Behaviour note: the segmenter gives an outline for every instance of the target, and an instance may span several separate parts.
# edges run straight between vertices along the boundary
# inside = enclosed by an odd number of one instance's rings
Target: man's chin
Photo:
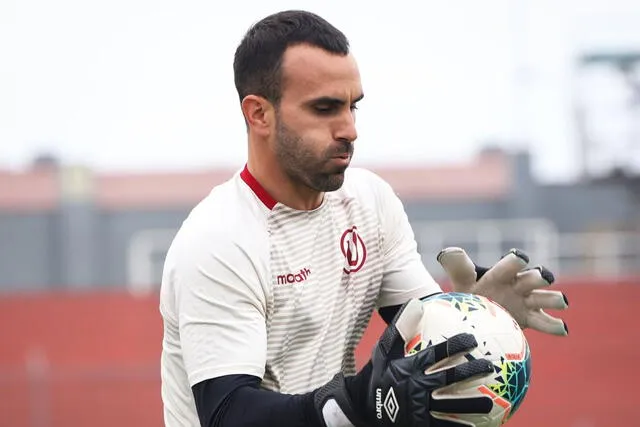
[[[346,168],[340,172],[329,174],[326,179],[324,183],[322,191],[326,192],[330,192],[339,190],[342,186],[344,182]]]

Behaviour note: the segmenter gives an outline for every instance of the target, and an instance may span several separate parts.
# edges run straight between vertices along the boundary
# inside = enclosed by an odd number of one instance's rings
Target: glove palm
[[[450,278],[454,291],[479,294],[495,301],[507,310],[523,329],[529,328],[553,335],[566,336],[568,332],[568,328],[565,322],[546,313],[545,309],[563,310],[569,307],[566,296],[561,292],[543,289],[551,285],[555,280],[553,274],[544,267],[527,268],[529,261],[528,255],[514,248],[510,251],[491,268],[477,267],[462,248],[450,247],[442,250],[436,258]]]

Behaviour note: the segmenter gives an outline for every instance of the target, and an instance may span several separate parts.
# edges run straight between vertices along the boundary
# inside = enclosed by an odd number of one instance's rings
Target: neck
[[[271,152],[266,155],[258,155],[252,148],[255,144],[250,144],[249,153],[247,164],[248,170],[255,179],[267,192],[276,201],[296,210],[312,210],[318,208],[323,201],[324,193],[316,191],[301,183],[295,182],[284,172]]]

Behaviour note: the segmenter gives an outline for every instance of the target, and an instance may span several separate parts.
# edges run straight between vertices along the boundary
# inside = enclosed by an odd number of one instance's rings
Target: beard
[[[323,152],[319,154],[313,150],[314,141],[307,141],[292,131],[279,118],[278,122],[275,147],[275,154],[283,170],[291,179],[319,192],[329,192],[338,190],[343,185],[345,173],[348,165],[342,165],[332,164],[333,157],[348,154],[351,159],[353,152],[353,144],[345,141],[331,146]]]

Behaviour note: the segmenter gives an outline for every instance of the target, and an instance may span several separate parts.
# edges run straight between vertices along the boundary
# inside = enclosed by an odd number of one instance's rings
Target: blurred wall
[[[189,212],[215,185],[229,178],[233,171],[156,174],[95,175],[88,170],[63,169],[47,173],[0,174],[0,292],[28,289],[154,287],[161,276],[162,262],[173,235]],[[527,154],[510,155],[502,152],[488,152],[469,164],[436,168],[394,169],[382,168],[375,171],[389,181],[404,202],[426,264],[431,270],[436,271],[435,256],[442,247],[449,245],[465,246],[478,262],[491,263],[511,247],[517,246],[535,255],[535,262],[550,264],[555,270],[572,273],[588,271],[584,263],[570,264],[576,258],[588,262],[591,257],[623,259],[627,263],[608,270],[604,274],[640,274],[640,191],[620,182],[585,182],[568,185],[540,185],[533,180]],[[520,225],[515,233],[502,235],[510,226],[508,221],[535,220],[535,225]],[[567,248],[563,236],[569,233],[583,233],[583,239]],[[609,233],[594,240],[585,234],[595,231]],[[635,232],[630,238],[616,233]],[[455,235],[462,234],[466,241],[456,240]],[[45,179],[51,184],[41,189]],[[617,252],[602,253],[602,249]]]
[[[162,426],[159,373],[162,332],[157,295],[133,296],[123,292],[92,292],[88,293],[49,293],[8,296],[0,299],[0,402],[0,426],[23,427],[112,427]],[[633,425],[637,418],[636,401],[640,372],[634,367],[640,358],[640,342],[638,338],[637,303],[640,299],[639,277],[616,281],[562,280],[558,285],[568,296],[572,307],[563,315],[570,328],[569,338],[550,337],[531,331],[527,332],[533,355],[533,377],[530,391],[520,410],[509,425],[513,427],[602,427]],[[363,365],[382,328],[382,321],[375,315],[357,351],[358,364]]]
[[[54,250],[58,245],[57,239],[56,214],[52,212],[0,212],[0,269],[3,273],[0,280],[0,288],[40,289],[52,287],[57,281],[59,276],[58,267],[60,265],[59,252]]]
[[[204,171],[189,173],[147,173],[103,175],[82,169],[66,168],[13,173],[0,170],[0,427],[162,426],[159,371],[162,331],[157,294],[164,256],[175,232],[192,207],[217,184],[229,178],[234,171]],[[640,355],[635,311],[640,293],[640,184],[622,180],[586,181],[560,186],[539,185],[531,178],[528,155],[490,151],[466,165],[375,170],[395,188],[405,205],[426,265],[438,280],[443,272],[434,259],[438,250],[449,245],[463,246],[478,263],[490,265],[512,246],[527,250],[534,263],[544,263],[556,273],[572,304],[566,316],[572,334],[565,340],[528,332],[533,352],[534,375],[530,394],[510,426],[590,427],[634,424],[635,385],[640,379],[633,367]],[[381,321],[375,315],[358,351],[357,361],[362,365],[381,330]]]

